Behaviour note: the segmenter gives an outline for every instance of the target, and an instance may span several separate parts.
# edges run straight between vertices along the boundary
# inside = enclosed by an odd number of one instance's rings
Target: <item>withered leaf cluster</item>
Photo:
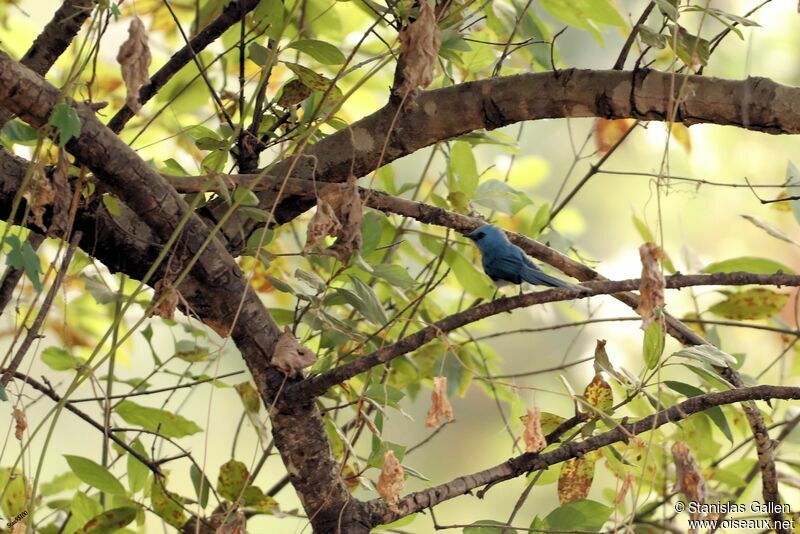
[[[363,213],[362,202],[357,186],[355,176],[351,176],[346,183],[327,185],[319,191],[317,201],[317,209],[308,226],[306,244],[304,249],[306,253],[321,243],[328,236],[335,236],[336,240],[331,247],[321,250],[323,254],[334,256],[344,263],[348,262],[353,253],[360,250],[362,244],[361,233],[361,222]]]
[[[148,83],[149,79],[148,70],[151,62],[151,58],[145,26],[139,17],[135,16],[131,21],[129,28],[129,37],[120,47],[117,57],[117,61],[121,65],[122,75],[127,90],[126,103],[131,110],[138,113],[142,106],[139,101],[139,91],[142,86]]]
[[[427,1],[423,0],[420,4],[418,18],[398,33],[401,45],[401,53],[404,63],[402,71],[403,82],[397,90],[398,94],[403,96],[419,87],[426,87],[434,80],[434,72],[441,42],[434,9],[429,5]]]

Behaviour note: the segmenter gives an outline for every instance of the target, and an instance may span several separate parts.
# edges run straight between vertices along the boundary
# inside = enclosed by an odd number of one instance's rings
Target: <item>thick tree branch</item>
[[[632,423],[621,423],[614,429],[578,442],[569,442],[552,451],[543,453],[525,453],[489,469],[457,478],[449,482],[413,493],[400,500],[397,511],[392,511],[383,501],[373,500],[368,503],[371,508],[371,524],[376,525],[388,523],[412,513],[421,511],[485,485],[510,479],[532,471],[541,470],[617,442],[626,442],[632,436],[656,429],[670,422],[681,421],[694,414],[718,406],[749,401],[773,399],[800,400],[800,387],[761,385],[699,395]]]
[[[415,99],[416,106],[402,111],[396,118],[397,108],[392,103],[310,147],[301,155],[281,161],[271,169],[271,176],[283,179],[291,172],[292,177],[342,183],[351,173],[361,177],[374,170],[378,164],[384,165],[427,146],[476,130],[497,128],[521,121],[549,118],[580,117],[628,118],[663,121],[670,117],[672,101],[679,100],[674,120],[688,125],[703,123],[734,126],[776,134],[800,134],[800,109],[795,104],[800,97],[800,89],[782,85],[765,78],[730,80],[649,71],[603,71],[570,69],[565,71],[526,74],[488,79],[420,93]],[[232,219],[225,227],[225,235],[231,243],[234,254],[241,252],[246,238],[260,223]],[[275,215],[279,223],[290,220],[311,207],[314,202],[298,197],[290,197],[282,201]],[[274,195],[259,193],[260,206],[270,211],[274,202]],[[224,210],[222,201],[211,205],[218,210]],[[391,132],[384,152],[387,132]],[[678,88],[685,88],[678,96]]]
[[[209,228],[195,215],[189,214],[187,204],[164,179],[144,162],[112,132],[98,121],[87,106],[74,105],[81,121],[81,135],[67,143],[67,149],[101,179],[104,186],[121,199],[148,227],[159,243],[167,243],[175,232],[179,233],[175,260],[180,268],[194,263],[191,272],[206,308],[193,308],[204,322],[223,334],[230,332],[245,360],[266,406],[270,405],[285,380],[283,375],[269,363],[279,332],[277,327],[230,255],[215,238],[209,238]],[[355,506],[333,458],[320,413],[314,402],[270,409],[273,435],[293,484],[316,529],[324,533],[343,520],[353,532],[366,531],[360,507]],[[34,73],[11,60],[6,54],[0,52],[0,106],[16,114],[36,128],[46,124],[60,92]]]
[[[519,308],[551,302],[578,299],[605,294],[612,294],[639,289],[640,279],[631,279],[620,281],[597,281],[584,283],[585,291],[559,288],[525,294],[513,297],[503,298],[479,305],[449,316],[374,352],[324,373],[287,387],[282,399],[289,401],[306,400],[310,397],[324,394],[328,389],[378,365],[384,364],[399,356],[410,352],[441,335],[482,319]],[[679,288],[703,285],[746,285],[750,284],[800,287],[800,275],[775,274],[766,275],[737,272],[690,275],[674,275],[666,278],[667,288]]]

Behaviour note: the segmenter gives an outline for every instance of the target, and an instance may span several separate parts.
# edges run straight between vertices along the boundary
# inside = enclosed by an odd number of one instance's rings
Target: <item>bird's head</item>
[[[465,235],[477,245],[480,250],[487,250],[495,246],[503,244],[508,241],[504,232],[499,228],[490,224],[486,224]]]

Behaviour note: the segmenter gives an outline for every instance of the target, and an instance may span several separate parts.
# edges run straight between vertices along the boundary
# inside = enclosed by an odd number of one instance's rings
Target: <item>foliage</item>
[[[384,498],[394,514],[403,495],[466,474],[461,462],[477,470],[522,453],[527,413],[537,413],[535,449],[545,455],[572,441],[587,440],[685,400],[734,387],[725,369],[740,370],[744,383],[795,382],[800,371],[793,293],[757,285],[692,293],[682,301],[663,286],[665,272],[785,275],[797,273],[800,173],[790,161],[777,207],[710,222],[691,212],[692,233],[720,224],[757,235],[745,246],[705,249],[672,229],[669,196],[682,182],[670,176],[670,158],[681,163],[709,146],[674,117],[663,117],[662,162],[631,158],[632,173],[652,178],[652,198],[597,190],[595,199],[572,201],[584,183],[615,174],[607,160],[643,139],[641,122],[611,115],[577,125],[587,136],[583,147],[558,135],[558,155],[540,156],[555,144],[516,127],[500,131],[476,130],[454,138],[407,142],[410,152],[428,146],[424,161],[394,162],[395,119],[402,113],[438,113],[417,103],[419,85],[434,90],[474,81],[571,67],[576,48],[618,54],[618,33],[635,37],[628,62],[668,72],[701,74],[732,54],[719,44],[762,32],[757,19],[695,2],[660,1],[643,23],[631,29],[622,2],[587,0],[409,2],[262,0],[230,16],[228,1],[177,2],[104,0],[93,4],[87,23],[46,79],[61,91],[47,123],[36,129],[19,118],[3,122],[0,137],[4,150],[32,160],[27,178],[43,176],[87,129],[76,110],[88,101],[104,123],[127,105],[139,115],[121,126],[121,138],[172,184],[195,214],[206,218],[209,233],[244,251],[237,272],[209,272],[198,284],[187,267],[202,255],[184,242],[130,231],[135,208],[109,188],[114,179],[69,156],[68,186],[81,206],[97,210],[96,229],[83,219],[75,227],[86,234],[118,228],[136,244],[119,243],[119,273],[94,258],[103,252],[85,245],[63,264],[69,238],[51,231],[41,247],[19,223],[35,202],[27,180],[9,208],[2,239],[6,268],[26,277],[4,304],[4,369],[30,332],[29,359],[14,370],[47,380],[0,384],[0,408],[21,407],[29,425],[0,450],[0,509],[8,519],[25,512],[41,533],[149,532],[159,522],[178,531],[199,514],[227,533],[243,509],[253,532],[294,528],[314,520],[290,491],[280,491],[309,466],[284,465],[285,447],[308,447],[311,465],[332,459],[330,473],[360,500]],[[662,528],[663,508],[643,506],[643,496],[670,506],[676,474],[669,453],[674,442],[685,442],[721,501],[741,498],[755,475],[756,455],[743,444],[753,437],[739,406],[715,406],[644,434],[616,441],[527,476],[536,499],[523,492],[512,516],[480,519],[465,505],[464,533],[512,532],[514,526],[547,531],[597,531],[623,527]],[[558,301],[542,313],[521,311],[445,329],[442,321],[492,300],[496,289],[483,272],[474,245],[459,234],[465,227],[476,216],[546,244],[561,257],[604,269],[645,241],[663,247],[646,268],[659,288],[641,286],[643,300],[652,297],[643,330],[624,331],[617,315]],[[285,340],[272,362],[283,374],[231,377],[246,368],[236,349],[251,343],[202,315],[218,303],[190,299],[233,278],[246,279],[275,322],[260,326]],[[318,376],[372,357],[377,364],[302,404],[321,413],[318,429],[328,443],[274,441],[269,428],[282,396],[306,376]],[[159,66],[210,25],[230,19],[219,39],[193,50],[156,92],[137,102],[151,53]],[[336,132],[348,132],[348,146],[329,148],[339,184],[281,182],[295,168],[315,178],[320,156],[304,157]],[[136,29],[137,61],[135,79],[124,82],[112,58],[121,43],[110,37],[141,17],[147,30]],[[20,58],[33,35],[10,7],[25,1],[0,3],[4,47]],[[277,169],[278,187],[294,187],[291,210],[304,211],[302,192],[319,205],[313,215],[281,214],[264,174]],[[681,316],[709,343],[678,348],[663,314]],[[778,377],[762,355],[730,327],[759,328],[764,351],[780,348]],[[568,326],[615,322],[573,340],[543,334],[558,316]],[[367,207],[382,195],[425,204],[404,214]],[[414,83],[392,93],[397,56],[416,63]],[[385,131],[366,131],[356,122],[389,100]],[[429,519],[410,514],[380,529],[426,532]],[[781,402],[765,418],[777,426],[797,424],[796,415]],[[570,369],[595,345],[595,333],[611,341],[597,341],[594,372]],[[349,159],[382,146],[375,169],[359,168]],[[797,461],[787,455],[780,488],[790,493]],[[165,314],[150,289],[156,279],[170,289]],[[526,95],[517,107],[545,105],[551,95]],[[482,111],[493,129],[492,96],[483,95]],[[130,266],[155,249],[159,264]],[[419,344],[413,334],[435,323],[435,331]],[[235,320],[252,320],[253,311],[242,303]],[[687,180],[699,189],[719,177]],[[451,423],[470,432],[449,437]],[[422,431],[431,399],[430,431]],[[276,399],[264,390],[279,383]]]

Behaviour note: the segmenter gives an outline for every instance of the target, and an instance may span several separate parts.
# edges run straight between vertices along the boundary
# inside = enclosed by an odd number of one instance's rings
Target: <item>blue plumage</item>
[[[531,260],[522,249],[510,243],[505,234],[500,228],[488,224],[482,226],[470,233],[465,235],[474,242],[481,252],[484,271],[495,283],[499,287],[509,284],[520,284],[525,281],[533,285],[578,289],[575,285],[568,283],[545,273],[535,264]]]

